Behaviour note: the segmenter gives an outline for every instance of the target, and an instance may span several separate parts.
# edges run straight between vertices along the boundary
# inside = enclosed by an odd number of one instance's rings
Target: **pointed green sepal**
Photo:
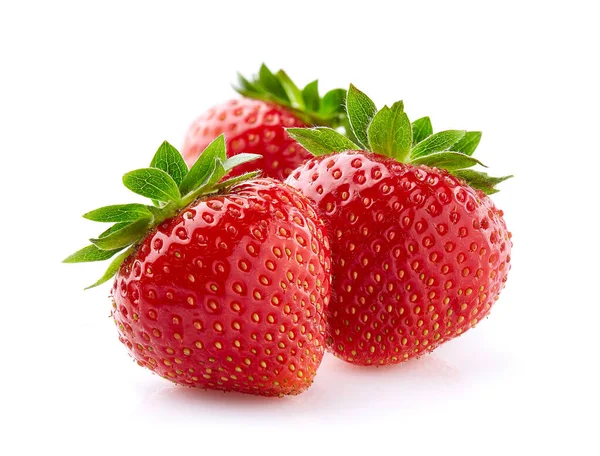
[[[390,109],[386,106],[379,111],[372,120],[368,127],[367,131],[369,144],[372,152],[378,153],[404,162],[409,157],[412,140],[412,130],[410,121],[404,112],[402,102],[397,102]]]
[[[433,134],[433,130],[430,118],[426,116],[416,120],[412,123],[413,139],[413,146],[419,143],[429,136]]]
[[[310,111],[319,112],[321,100],[319,94],[318,84],[318,80],[314,80],[306,85],[302,90],[302,97],[305,104],[305,108]]]
[[[220,182],[227,173],[226,168],[225,170],[224,164],[220,159],[216,159],[214,164],[206,182],[201,188],[202,192],[199,195],[203,193],[208,189],[212,189],[218,182]]]
[[[412,150],[410,155],[412,159],[414,159],[434,153],[448,150],[451,147],[463,138],[466,132],[458,130],[447,130],[429,136],[415,146]]]
[[[215,158],[213,162],[210,164],[203,182],[192,191],[186,195],[183,200],[183,204],[184,206],[189,204],[199,197],[211,193],[218,191],[216,184],[222,180],[227,173],[223,163],[219,158]]]
[[[263,155],[242,153],[241,154],[234,155],[229,158],[223,163],[223,167],[227,173],[237,166],[262,158]]]
[[[258,171],[253,171],[236,176],[228,179],[216,184],[214,188],[220,191],[222,190],[226,190],[238,184],[239,183],[259,177],[262,171],[256,170]]]
[[[346,90],[342,89],[333,89],[325,93],[320,103],[319,114],[325,117],[337,116],[342,121],[345,117],[345,111],[344,104],[346,97]],[[335,128],[336,124],[326,125]]]
[[[100,250],[96,245],[91,244],[73,253],[63,260],[63,263],[75,263],[90,262],[103,261],[109,259],[123,248],[119,248],[111,250]]]
[[[171,176],[177,185],[179,185],[188,172],[188,168],[181,154],[177,150],[176,148],[166,141],[164,141],[155,154],[150,164],[150,167],[161,169]]]
[[[135,204],[128,204],[114,205],[102,207],[84,214],[83,217],[92,221],[109,223],[120,222],[130,222],[142,218],[150,218],[153,214],[147,205],[133,203]]]
[[[89,239],[90,241],[99,248],[103,250],[111,250],[125,247],[143,238],[148,231],[151,219],[145,218],[147,219],[141,219],[115,230],[109,234],[96,238]]]
[[[300,119],[309,125],[327,126],[336,128],[344,125],[345,115],[344,103],[346,90],[340,89],[335,89],[327,93],[322,99],[319,97],[317,81],[311,82],[302,89],[282,70],[273,73],[266,65],[262,64],[257,75],[250,80],[238,74],[238,85],[233,87],[243,96],[275,103],[288,109]]]
[[[118,231],[131,224],[131,222],[117,222],[99,235],[98,238],[101,238],[106,237]]]
[[[301,109],[302,110],[306,108],[304,100],[302,91],[298,87],[291,79],[283,70],[278,70],[276,77],[283,89],[291,106],[297,109]]]
[[[498,192],[499,190],[495,188],[496,185],[508,179],[513,177],[513,175],[498,177],[494,177],[490,176],[486,173],[478,171],[464,169],[462,170],[456,170],[451,173],[464,180],[467,184],[476,189],[482,190],[487,196]]]
[[[360,150],[360,147],[338,132],[332,129],[325,127],[310,128],[312,129],[296,128],[292,128],[286,129],[289,135],[315,156],[325,155],[335,152],[340,152],[348,150]]]
[[[161,169],[155,168],[143,168],[126,173],[123,177],[123,184],[134,193],[156,200],[163,202],[174,201],[178,201],[180,197],[179,190],[177,184],[171,176]]]
[[[226,160],[226,148],[224,135],[222,134],[213,140],[205,149],[190,169],[188,173],[179,186],[180,193],[185,196],[189,193],[194,191],[201,186],[205,185],[207,181],[216,160],[223,162]]]
[[[469,131],[465,133],[463,138],[461,139],[450,148],[450,150],[459,152],[467,155],[472,156],[480,142],[482,134],[481,132],[473,131]]]
[[[431,167],[435,167],[448,170],[450,171],[467,168],[477,165],[485,166],[478,160],[474,158],[458,152],[444,151],[423,156],[410,161],[414,165],[426,165]]]
[[[233,88],[245,97],[246,95],[244,94],[258,93],[260,89],[253,84],[240,73],[238,71],[237,75],[238,81],[238,85]]]
[[[255,84],[260,87],[266,92],[271,94],[277,99],[289,103],[290,101],[283,86],[281,82],[269,68],[263,63],[259,70],[258,78]]]
[[[245,153],[241,153],[232,156],[226,160],[223,164],[225,171],[228,172],[232,169],[242,164],[257,160],[258,159],[263,157],[258,154]]]
[[[116,257],[114,259],[100,279],[93,284],[85,288],[84,290],[88,290],[104,283],[113,278],[120,268],[124,260],[133,252],[134,249],[133,246],[128,249]]]
[[[347,92],[346,105],[349,120],[352,130],[360,145],[364,148],[368,148],[369,142],[367,134],[367,130],[369,125],[377,113],[377,109],[374,102],[365,94],[351,84]]]
[[[372,100],[353,85],[349,86],[345,99],[347,114],[342,124],[345,131],[345,137],[333,130],[325,128],[292,128],[287,130],[290,135],[314,155],[323,155],[357,149],[361,146],[366,151],[381,154],[395,159],[401,162],[440,168],[462,177],[475,188],[479,188],[489,194],[496,192],[495,185],[511,176],[493,178],[482,172],[466,169],[477,165],[485,167],[481,162],[472,156],[481,138],[481,132],[469,132],[462,130],[448,130],[434,134],[430,118],[426,116],[418,119],[411,123],[404,111],[403,101],[395,102],[391,107],[385,106],[378,111]],[[332,100],[341,95],[333,91],[324,96],[319,110],[323,110],[328,98]],[[342,101],[336,100],[333,104],[338,104]]]
[[[64,259],[64,263],[75,263],[109,260],[118,252],[126,248],[125,252],[115,257],[104,275],[95,283],[86,289],[100,285],[115,275],[124,259],[133,252],[151,230],[167,219],[171,218],[199,197],[214,194],[243,181],[257,176],[259,172],[243,174],[223,182],[223,177],[236,166],[260,158],[260,155],[243,153],[227,159],[224,135],[219,135],[203,152],[190,170],[177,150],[167,142],[163,142],[155,154],[150,168],[145,168],[126,173],[123,178],[124,185],[136,193],[161,202],[158,207],[154,207],[136,203],[107,206],[85,213],[84,217],[93,221],[114,223],[95,238],[89,239],[93,244],[83,248]]]

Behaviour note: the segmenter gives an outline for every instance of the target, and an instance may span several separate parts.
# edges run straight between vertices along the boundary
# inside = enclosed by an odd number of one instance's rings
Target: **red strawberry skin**
[[[445,171],[429,167],[407,165],[382,156],[358,151],[313,158],[290,176],[286,182],[299,189],[316,204],[330,234],[332,253],[332,296],[328,312],[331,349],[336,356],[349,362],[364,365],[385,365],[416,357],[463,333],[483,319],[489,312],[504,285],[510,266],[511,236],[507,229],[501,213],[486,196]]]
[[[300,393],[310,385],[323,356],[326,338],[324,317],[329,299],[330,277],[330,252],[324,225],[304,197],[293,189],[271,179],[261,179],[240,184],[228,194],[197,201],[175,217],[164,222],[146,237],[137,251],[123,263],[113,285],[113,316],[119,332],[119,337],[139,364],[180,385],[272,396]]]
[[[248,98],[232,100],[212,108],[195,120],[188,130],[182,153],[187,163],[191,167],[203,150],[220,134],[225,134],[227,146],[227,156],[230,157],[242,152],[260,154],[263,158],[237,167],[232,171],[231,177],[258,169],[263,170],[263,176],[283,180],[298,166],[312,156],[288,135],[284,128],[295,127],[305,127],[306,125],[288,110],[278,105]]]

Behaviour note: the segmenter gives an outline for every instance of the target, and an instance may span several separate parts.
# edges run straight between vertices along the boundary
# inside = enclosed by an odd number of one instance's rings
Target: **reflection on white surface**
[[[236,414],[244,411],[260,414],[268,414],[291,411],[310,414],[316,409],[321,409],[321,413],[338,413],[344,409],[365,406],[359,398],[364,395],[365,385],[372,385],[378,390],[377,396],[365,398],[371,405],[377,401],[377,397],[384,399],[386,390],[401,400],[404,394],[413,396],[434,390],[442,393],[461,379],[459,371],[432,354],[397,366],[377,367],[368,368],[350,365],[327,353],[312,387],[302,395],[282,398],[264,398],[250,395],[184,388],[168,384],[162,386],[154,385],[145,394],[145,398],[139,405],[139,411],[145,411],[167,407],[175,409],[180,413],[194,413],[194,410],[210,410],[214,408],[225,414]],[[357,398],[348,402],[349,397]]]

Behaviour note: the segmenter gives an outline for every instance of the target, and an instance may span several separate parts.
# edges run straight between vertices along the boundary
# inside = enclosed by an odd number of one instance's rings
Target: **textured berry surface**
[[[474,326],[487,315],[504,285],[510,265],[511,240],[500,212],[481,191],[476,191],[445,171],[429,167],[406,165],[386,157],[355,151],[312,158],[288,178],[287,183],[299,189],[316,204],[330,234],[332,254],[332,291],[328,314],[331,350],[339,357],[350,362],[363,365],[396,363],[420,355],[457,336]]]
[[[191,166],[208,144],[221,134],[225,134],[227,142],[227,157],[243,152],[261,154],[262,159],[236,167],[230,175],[234,176],[258,169],[263,170],[263,176],[283,180],[298,166],[312,156],[305,149],[289,137],[284,128],[305,126],[305,124],[284,108],[272,103],[246,98],[231,100],[221,105],[212,108],[197,119],[189,128],[182,152],[187,163]]]
[[[237,185],[230,194],[197,201],[177,216],[163,223],[146,237],[137,251],[122,264],[113,286],[114,319],[119,331],[119,337],[139,364],[180,385],[266,395],[298,394],[310,385],[322,358],[325,344],[325,311],[328,303],[330,282],[330,253],[324,226],[305,198],[293,189],[271,179],[261,179]]]

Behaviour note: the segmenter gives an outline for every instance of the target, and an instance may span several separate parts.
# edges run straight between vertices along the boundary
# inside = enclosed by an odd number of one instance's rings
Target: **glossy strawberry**
[[[302,127],[307,125],[286,108],[273,103],[247,98],[231,100],[221,105],[212,108],[195,120],[189,129],[183,148],[183,153],[187,163],[193,163],[208,144],[218,135],[224,133],[228,140],[227,155],[230,157],[241,152],[262,154],[262,158],[254,162],[250,162],[234,169],[237,175],[260,168],[264,171],[264,175],[283,180],[300,164],[312,156],[286,133],[284,127]]]
[[[260,168],[265,176],[283,180],[298,166],[312,156],[289,136],[284,129],[290,127],[302,127],[310,125],[324,125],[336,127],[344,124],[345,119],[342,106],[346,91],[339,89],[334,89],[321,98],[318,93],[317,81],[311,82],[301,91],[282,70],[274,74],[263,64],[258,75],[252,82],[240,76],[238,91],[244,98],[231,100],[210,109],[193,122],[188,131],[183,148],[183,155],[189,165],[193,164],[208,144],[221,134],[225,134],[227,141],[227,156],[231,157],[241,152],[254,153],[262,155],[260,159],[236,168],[231,175],[237,175]]]
[[[304,196],[290,187],[270,178],[249,180],[247,176],[220,183],[225,171],[237,163],[226,159],[222,135],[187,174],[182,172],[182,157],[166,143],[157,154],[165,158],[152,161],[182,189],[179,198],[145,190],[152,181],[146,169],[133,172],[144,178],[136,181],[129,172],[123,180],[129,188],[154,199],[163,198],[159,208],[131,205],[102,208],[85,215],[90,219],[102,221],[129,218],[134,220],[116,222],[145,225],[130,248],[109,271],[107,279],[118,269],[112,290],[113,316],[119,332],[119,338],[139,364],[180,385],[272,396],[301,393],[311,384],[321,361],[325,345],[325,313],[329,298],[330,274],[330,251],[323,224]],[[93,249],[101,255],[119,244],[127,243],[126,239],[107,241],[105,236],[93,240]],[[142,215],[144,208],[154,216],[150,219],[123,215],[135,211]],[[206,172],[198,172],[197,166],[204,167]],[[244,155],[235,160],[254,158]],[[162,193],[169,193],[164,185]]]
[[[482,190],[494,193],[494,185],[506,178],[492,178],[483,173],[465,169],[479,162],[471,157],[481,135],[476,132],[449,131],[433,134],[428,117],[411,124],[400,103],[377,112],[369,98],[351,86],[347,103],[352,125],[365,150],[354,150],[360,147],[329,129],[290,130],[291,134],[318,155],[297,170],[286,180],[315,203],[328,228],[332,250],[332,295],[328,316],[331,349],[335,355],[349,362],[364,365],[397,363],[429,351],[472,328],[487,315],[504,285],[510,266],[511,237],[500,212]],[[367,113],[366,117],[356,116],[356,112]],[[439,169],[436,164],[452,170]]]

